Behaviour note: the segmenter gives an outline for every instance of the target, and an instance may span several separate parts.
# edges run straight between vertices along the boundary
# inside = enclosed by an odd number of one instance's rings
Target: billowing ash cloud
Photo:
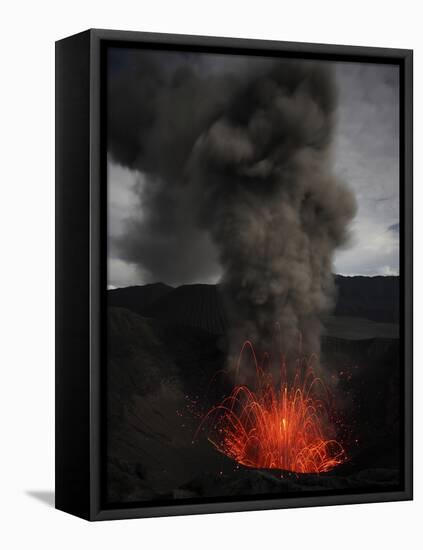
[[[108,113],[108,151],[113,161],[142,173],[137,190],[142,206],[138,215],[129,219],[126,235],[111,244],[111,250],[118,250],[120,259],[139,266],[145,282],[165,281],[174,285],[216,279],[218,262],[216,248],[211,241],[209,233],[198,228],[197,204],[187,178],[187,164],[197,139],[221,113],[233,96],[234,92],[246,78],[247,68],[240,66],[236,77],[205,74],[194,64],[198,58],[174,53],[126,51],[114,55],[109,62]]]
[[[137,59],[137,70],[122,70],[109,89],[109,150],[114,160],[148,175],[149,185],[143,187],[143,217],[128,226],[128,232],[121,244],[128,260],[141,263],[154,277],[158,272],[146,253],[151,235],[159,256],[166,261],[166,254],[172,254],[172,269],[190,262],[189,251],[201,246],[201,239],[211,239],[217,251],[223,274],[221,287],[231,329],[231,344],[235,352],[245,338],[251,338],[259,349],[270,349],[277,326],[280,330],[283,351],[288,355],[296,349],[301,334],[305,353],[319,352],[320,317],[331,308],[333,297],[332,258],[335,248],[346,242],[348,224],[357,209],[353,195],[332,173],[330,150],[336,103],[336,90],[327,64],[300,61],[279,61],[259,63],[239,76],[206,77],[182,63],[177,68],[160,70],[151,56]],[[139,78],[134,86],[134,74]]]

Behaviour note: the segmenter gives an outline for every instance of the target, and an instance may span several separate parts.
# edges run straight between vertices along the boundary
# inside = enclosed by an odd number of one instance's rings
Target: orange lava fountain
[[[319,396],[329,396],[321,379],[315,376],[310,361],[299,361],[291,384],[287,382],[285,362],[281,361],[281,382],[276,385],[270,373],[264,371],[263,364],[271,359],[266,354],[261,365],[259,365],[252,343],[248,341],[243,344],[237,369],[238,371],[245,350],[249,349],[255,364],[257,379],[255,391],[244,385],[236,385],[228,397],[208,412],[201,422],[199,429],[207,427],[208,439],[220,452],[246,467],[277,469],[300,473],[316,473],[327,472],[346,460],[345,452],[341,444],[335,439],[328,437],[328,432],[332,431],[327,400]]]

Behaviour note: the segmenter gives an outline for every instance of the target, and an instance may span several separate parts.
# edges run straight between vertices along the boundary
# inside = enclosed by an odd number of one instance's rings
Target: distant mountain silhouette
[[[205,284],[195,284],[193,285],[184,285],[175,289],[152,304],[145,311],[146,315],[159,319],[183,324],[189,326],[200,328],[208,332],[218,334],[224,332],[226,325],[226,321],[222,303],[218,291],[218,286]]]
[[[108,291],[109,306],[125,308],[142,316],[157,319],[179,325],[189,326],[202,329],[212,334],[221,334],[225,332],[226,322],[224,310],[217,285],[201,284],[184,285],[176,288],[161,283],[122,288]],[[335,281],[338,295],[334,315],[339,317],[357,318],[356,324],[362,319],[384,323],[397,323],[399,316],[399,277],[350,277],[336,276]]]
[[[174,323],[203,329],[210,333],[219,334],[224,332],[226,325],[223,307],[218,292],[217,285],[201,284],[183,285],[177,288],[173,288],[162,283],[141,286],[121,288],[108,291],[109,306],[126,308],[145,317],[150,317]]]
[[[149,307],[160,299],[175,289],[172,287],[160,282],[158,283],[150,284],[113,289],[108,291],[108,305],[114,307],[122,307],[144,316]]]
[[[360,317],[379,322],[392,323],[398,323],[399,317],[399,277],[393,276],[381,276],[367,277],[361,276],[347,277],[336,275],[335,282],[338,293],[334,315],[343,316]]]

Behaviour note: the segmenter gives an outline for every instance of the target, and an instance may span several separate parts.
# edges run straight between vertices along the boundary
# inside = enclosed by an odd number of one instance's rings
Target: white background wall
[[[422,547],[422,419],[421,378],[422,350],[419,328],[423,298],[421,289],[422,261],[419,244],[423,234],[423,217],[419,215],[419,205],[423,204],[421,187],[422,165],[419,156],[422,146],[423,77],[421,16],[418,1],[320,0],[271,1],[223,0],[157,0],[148,2],[121,0],[21,1],[2,3],[1,27],[0,100],[0,332],[1,336],[0,355],[0,546],[5,549],[24,548],[123,548],[249,548],[341,549]],[[415,127],[416,281],[415,298],[416,324],[415,381],[416,392],[415,419],[415,501],[411,502],[145,520],[136,520],[91,524],[57,511],[29,493],[39,491],[49,500],[54,486],[54,52],[54,40],[91,27],[169,32],[300,41],[415,48]]]

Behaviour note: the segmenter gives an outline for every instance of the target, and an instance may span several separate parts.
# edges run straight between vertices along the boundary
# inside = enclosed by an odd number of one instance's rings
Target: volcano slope
[[[215,285],[186,285],[174,289],[162,284],[108,291],[107,358],[105,409],[107,415],[106,458],[107,501],[112,504],[183,499],[245,497],[256,495],[288,496],[335,492],[381,491],[397,489],[401,483],[400,459],[401,439],[401,406],[398,389],[401,385],[400,353],[398,335],[398,314],[394,306],[399,281],[393,277],[383,278],[382,285],[369,278],[337,278],[339,293],[335,315],[325,320],[321,361],[338,409],[345,421],[342,439],[349,459],[333,470],[322,474],[298,474],[276,470],[254,469],[241,466],[217,451],[202,433],[193,443],[193,437],[204,414],[232,390],[233,382],[223,376],[214,376],[226,365],[226,322],[218,291]],[[351,299],[355,292],[358,300]]]

